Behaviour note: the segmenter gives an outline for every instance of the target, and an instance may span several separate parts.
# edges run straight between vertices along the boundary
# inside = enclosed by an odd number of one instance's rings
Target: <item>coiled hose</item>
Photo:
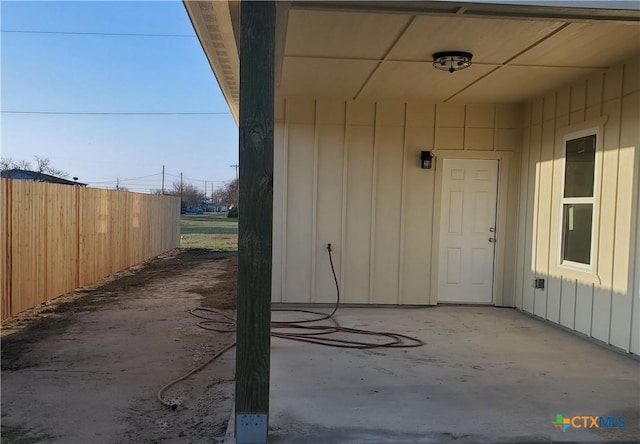
[[[314,316],[312,318],[293,321],[271,321],[271,336],[279,338],[314,344],[341,348],[360,349],[385,348],[406,348],[423,346],[424,342],[416,338],[397,333],[380,331],[358,329],[341,326],[334,316],[338,309],[340,302],[340,290],[332,258],[330,244],[327,249],[337,295],[335,304],[330,314],[311,310],[290,308],[274,309],[271,312],[301,313]],[[194,316],[201,319],[196,325],[201,328],[220,333],[236,333],[236,322],[235,318],[219,310],[202,307],[198,307],[189,311]],[[178,405],[173,401],[165,399],[163,395],[168,389],[203,369],[236,345],[235,341],[184,375],[168,383],[158,391],[157,398],[163,405],[176,409]],[[366,341],[343,338],[350,335],[371,337],[372,341]],[[328,321],[322,324],[317,324],[323,321]],[[342,337],[335,336],[342,333]]]

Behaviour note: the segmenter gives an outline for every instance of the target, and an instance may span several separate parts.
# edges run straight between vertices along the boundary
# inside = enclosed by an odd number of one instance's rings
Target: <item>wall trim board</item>
[[[341,224],[341,235],[340,252],[341,256],[340,265],[340,277],[339,281],[340,285],[340,289],[344,289],[345,279],[345,271],[346,263],[345,259],[346,243],[347,215],[348,178],[348,161],[349,153],[347,115],[347,102],[344,102],[343,139],[343,170],[342,181]]]
[[[554,179],[556,175],[555,172],[557,160],[555,154],[556,150],[554,145],[551,148],[552,153],[551,166],[551,179],[550,188],[552,196],[554,192],[554,186],[558,186]],[[552,140],[555,140],[557,136],[557,132],[556,117],[558,113],[558,108],[557,91],[552,95],[554,96],[553,117]],[[548,219],[548,228],[549,226],[547,244],[551,246],[552,244],[551,239],[553,230],[551,229],[554,213],[554,208],[552,207],[549,212]],[[547,283],[549,280],[552,248],[549,248],[547,256],[547,266],[545,272],[545,276]],[[549,289],[548,286],[545,290],[545,311],[544,318],[548,319],[549,315],[548,311],[549,307]],[[585,89],[585,104],[586,102],[586,87]]]
[[[404,113],[403,122],[404,122],[403,129],[402,156],[401,185],[400,212],[399,229],[399,245],[398,268],[398,303],[402,305],[404,298],[403,285],[404,281],[403,277],[404,273],[404,252],[405,230],[406,195],[407,169],[407,132],[408,128],[407,121],[407,105],[405,102],[403,109]]]
[[[636,190],[637,194],[635,201],[636,208],[635,215],[636,218],[634,226],[636,227],[635,240],[636,247],[635,256],[635,272],[632,296],[632,322],[630,336],[629,350],[634,353],[640,355],[640,271],[640,227],[638,226],[640,223],[640,190]],[[636,340],[636,347],[634,350],[634,337]],[[640,165],[638,168],[638,175],[640,175]],[[640,178],[635,179],[640,183]],[[638,159],[638,163],[640,164],[640,159]]]
[[[493,298],[494,305],[503,307],[504,303],[505,256],[506,252],[507,224],[508,204],[510,165],[511,155],[498,158],[498,181],[496,206],[496,246],[494,254]]]
[[[369,261],[369,277],[368,300],[369,304],[373,303],[375,260],[375,242],[376,220],[376,205],[377,173],[378,147],[377,149],[378,123],[378,103],[374,102],[373,147],[371,189],[370,224],[370,231],[369,236],[370,240]]]
[[[593,338],[593,329],[594,309],[595,290],[595,286],[593,283],[591,286],[591,308],[590,319],[589,336]]]
[[[311,259],[310,263],[311,269],[311,292],[310,297],[312,302],[316,302],[316,266],[317,244],[317,222],[318,190],[318,165],[319,151],[318,108],[318,101],[314,100],[314,104],[313,123],[314,127],[313,156],[313,164],[312,201],[312,211],[311,248]]]
[[[527,189],[529,181],[529,171],[530,163],[526,161],[529,157],[530,141],[530,128],[532,124],[532,119],[531,104],[527,104],[525,108],[525,114],[523,117],[523,124],[522,143],[520,153],[520,159],[519,202],[517,214],[517,236],[516,267],[516,281],[515,286],[517,294],[515,298],[515,306],[523,310],[524,302],[524,287],[526,279],[526,252],[527,248],[526,243],[526,229],[528,217],[527,211],[528,207],[529,194]],[[518,275],[522,277],[518,287]]]
[[[288,101],[285,100],[284,105],[284,117],[285,115],[283,142],[283,170],[284,174],[282,174],[283,179],[282,200],[282,222],[281,267],[281,293],[280,300],[285,303],[287,294],[287,247],[288,241],[287,237],[288,195],[288,167],[289,145],[289,123],[287,118],[288,112],[287,114]]]
[[[573,298],[574,296],[573,315],[572,329],[576,331],[576,319],[578,300],[577,296],[578,290],[578,282],[576,279],[572,279],[573,281],[574,289]]]
[[[607,343],[611,344],[613,317],[613,300],[614,296],[613,285],[613,278],[615,267],[615,260],[614,258],[615,254],[613,254],[611,264],[611,287],[610,294],[609,321],[608,338]],[[621,68],[620,76],[619,95],[622,96],[624,89],[624,64]],[[616,136],[616,146],[619,147],[621,139],[621,124],[619,124]],[[622,109],[623,102],[621,96],[618,110],[619,119],[622,119]],[[619,149],[616,152],[616,170],[619,170],[620,154]],[[614,201],[617,202],[618,186],[618,176],[616,176],[616,180]],[[614,229],[613,236],[613,240],[612,244],[615,249],[615,244],[616,234]],[[616,223],[616,214],[614,213],[613,227],[615,227]]]
[[[628,279],[628,284],[631,288],[628,291],[630,299],[631,311],[629,333],[629,342],[627,348],[628,353],[632,351],[634,324],[639,324],[640,324],[640,318],[634,322],[634,316],[636,316],[636,304],[640,303],[637,299],[640,295],[640,285],[638,289],[639,295],[635,294],[635,285],[636,281],[640,280],[638,276],[640,265],[640,226],[640,219],[640,147],[636,145],[634,156],[635,164],[634,173],[632,181],[636,186],[633,191],[634,195],[631,200],[632,204],[631,215],[631,226],[636,228],[630,233],[630,245],[636,245],[635,249],[631,248],[628,266],[630,271],[630,275]]]
[[[440,238],[440,224],[442,184],[442,168],[443,160],[446,158],[444,154],[440,155],[435,154],[434,149],[434,156],[437,160],[435,168],[435,189],[432,219],[432,228],[431,272],[430,301],[432,305],[437,305],[438,301],[439,258]],[[440,165],[439,169],[437,165]]]
[[[562,304],[563,298],[563,278],[560,278],[559,295],[559,303],[558,316],[557,325],[561,325]]]
[[[538,233],[540,209],[540,193],[541,181],[537,180],[541,175],[541,163],[544,123],[544,106],[545,98],[541,97],[541,116],[540,121],[538,124],[540,136],[536,139],[539,145],[537,148],[538,152],[537,162],[535,164],[535,180],[534,185],[535,189],[534,194],[534,198],[532,238],[532,254],[531,252],[532,270],[535,279],[538,275]],[[535,313],[536,303],[539,291],[535,288],[533,292],[532,309],[532,313]]]

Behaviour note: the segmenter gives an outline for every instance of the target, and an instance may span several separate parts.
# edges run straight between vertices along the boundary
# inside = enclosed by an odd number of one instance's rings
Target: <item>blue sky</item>
[[[211,183],[217,186],[235,177],[235,169],[229,166],[237,162],[238,131],[181,2],[177,1],[103,2],[1,1],[1,16],[1,152],[1,156],[32,161],[34,155],[50,158],[54,166],[96,187],[114,187],[117,179],[130,190],[143,192],[160,187],[162,164],[168,173],[178,176],[181,171],[195,185],[203,188],[206,179],[210,193]],[[136,115],[75,115],[9,114],[5,111],[93,112],[222,112],[222,115],[176,115],[170,116]],[[147,34],[169,34],[179,37],[122,36],[55,34],[8,32],[8,31],[38,31]],[[166,176],[167,184],[177,179],[173,176]],[[156,174],[143,179],[125,180]]]

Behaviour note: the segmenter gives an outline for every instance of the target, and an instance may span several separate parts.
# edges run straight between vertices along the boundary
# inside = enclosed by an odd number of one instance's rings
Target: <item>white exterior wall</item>
[[[521,142],[522,110],[521,105],[448,105],[424,103],[384,102],[352,102],[297,98],[278,101],[276,114],[274,177],[273,298],[275,302],[334,302],[335,291],[326,249],[327,242],[332,244],[334,261],[342,293],[342,302],[368,304],[436,304],[440,169],[442,159],[460,157],[494,159],[500,160],[500,175],[496,266],[495,301],[497,305],[514,305],[514,296],[519,156]],[[421,149],[435,151],[435,169],[420,170],[419,159]]]
[[[596,74],[534,100],[526,105],[522,147],[517,250],[516,306],[522,310],[632,353],[640,354],[640,246],[638,228],[640,220],[639,196],[640,128],[640,58]],[[596,219],[594,224],[595,268],[592,278],[558,266],[560,238],[561,187],[564,168],[562,135],[567,132],[603,124],[602,144],[596,156]],[[534,277],[545,278],[546,284],[544,290],[533,290]]]

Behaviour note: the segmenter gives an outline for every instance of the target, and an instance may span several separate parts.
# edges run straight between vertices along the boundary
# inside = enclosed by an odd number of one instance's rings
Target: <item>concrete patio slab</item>
[[[491,307],[439,306],[419,309],[382,308],[341,308],[336,317],[344,326],[401,333],[421,338],[427,344],[421,348],[354,350],[327,347],[272,338],[270,443],[397,443],[588,441],[601,442],[640,440],[640,386],[638,361],[513,310]],[[618,427],[623,416],[625,428],[569,428],[564,432],[552,425],[559,413],[562,417],[587,416],[614,417]],[[577,419],[574,424],[581,427],[583,419]]]

